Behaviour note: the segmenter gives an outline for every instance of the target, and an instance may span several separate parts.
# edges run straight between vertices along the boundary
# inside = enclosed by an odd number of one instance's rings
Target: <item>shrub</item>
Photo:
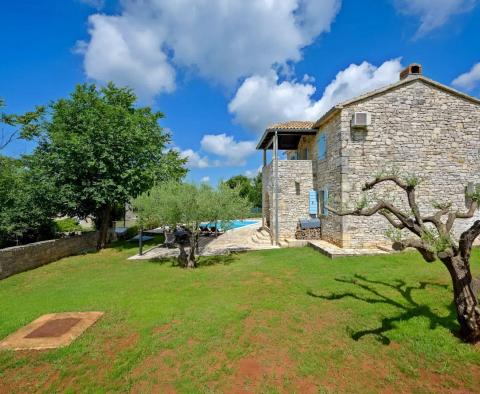
[[[71,218],[64,218],[66,219],[61,219],[55,222],[55,227],[57,232],[62,233],[69,233],[71,232],[82,231],[82,228],[75,219]]]

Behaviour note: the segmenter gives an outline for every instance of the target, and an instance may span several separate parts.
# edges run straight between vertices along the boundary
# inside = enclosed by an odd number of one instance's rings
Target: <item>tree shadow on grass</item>
[[[351,279],[335,279],[336,281],[354,285],[366,291],[369,295],[365,296],[351,291],[340,293],[333,293],[327,296],[315,294],[311,291],[306,291],[309,296],[326,300],[338,300],[346,298],[351,298],[371,304],[386,304],[396,307],[401,312],[397,315],[383,318],[379,327],[357,331],[350,334],[352,338],[357,341],[368,335],[375,335],[378,341],[386,345],[390,344],[390,340],[386,335],[387,332],[395,328],[395,323],[412,319],[416,317],[426,317],[430,322],[430,329],[434,329],[439,326],[446,328],[456,335],[459,327],[456,318],[456,312],[452,303],[449,307],[449,314],[446,316],[440,316],[433,311],[430,306],[420,304],[413,299],[413,292],[425,290],[428,287],[435,287],[449,289],[449,285],[421,281],[418,286],[413,286],[407,285],[405,281],[397,279],[391,283],[378,280],[372,280],[357,274]],[[378,290],[378,286],[396,290],[404,302],[399,302],[397,297],[392,297],[382,294],[381,290]]]
[[[212,256],[203,256],[198,259],[197,264],[197,268],[207,267],[217,265],[223,265],[227,266],[238,260],[238,256],[236,254],[230,253],[231,254]],[[147,260],[148,262],[158,264],[169,264],[173,267],[180,267],[179,264],[178,259],[174,257],[167,257],[165,258],[155,258]]]
[[[225,265],[227,266],[238,260],[238,256],[237,255],[233,253],[228,253],[230,254],[211,256],[204,256],[199,259],[198,266],[200,267],[204,267],[216,265]]]
[[[139,245],[138,241],[118,240],[109,245],[108,248],[110,248],[120,252],[127,250],[135,250],[138,254]],[[156,246],[161,245],[164,241],[164,235],[156,235],[153,239],[143,242],[143,248],[144,252]]]
[[[178,261],[176,258],[172,257],[155,257],[157,258],[153,258],[146,260],[137,260],[140,262],[146,262],[161,265],[165,265],[169,264],[173,267],[179,266],[178,265]]]

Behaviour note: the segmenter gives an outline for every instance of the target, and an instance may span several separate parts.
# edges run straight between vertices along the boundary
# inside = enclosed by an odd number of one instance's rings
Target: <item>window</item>
[[[318,158],[319,160],[323,160],[326,159],[327,148],[326,139],[326,135],[324,134],[320,134],[317,141],[318,147]]]
[[[328,216],[329,211],[328,210],[326,207],[328,206],[329,192],[328,188],[326,187],[319,192],[320,196],[320,202],[321,206],[319,206],[319,214],[320,214],[324,216]]]
[[[300,183],[299,181],[295,181],[295,189],[297,197],[299,194],[300,196]]]
[[[318,210],[318,202],[317,193],[315,190],[311,190],[309,193],[309,214],[312,215],[316,215]]]

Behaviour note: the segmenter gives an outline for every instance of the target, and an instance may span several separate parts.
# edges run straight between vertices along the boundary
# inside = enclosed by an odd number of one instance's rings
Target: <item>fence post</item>
[[[142,256],[143,254],[143,226],[140,226],[139,233],[139,255]]]

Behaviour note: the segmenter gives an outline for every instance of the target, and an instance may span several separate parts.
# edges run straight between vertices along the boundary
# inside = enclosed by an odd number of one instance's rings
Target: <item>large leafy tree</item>
[[[179,179],[185,175],[184,162],[175,151],[167,150],[171,136],[161,128],[158,121],[163,117],[162,113],[153,111],[148,107],[136,107],[136,95],[128,88],[120,88],[111,83],[105,87],[99,88],[93,84],[78,85],[70,97],[51,103],[42,113],[35,126],[39,143],[30,160],[40,177],[50,180],[56,190],[55,202],[59,213],[71,216],[85,217],[92,215],[95,219],[99,232],[98,249],[106,246],[113,211],[115,207],[122,206],[132,198],[151,188],[156,182],[163,182],[171,178]]]
[[[183,245],[179,245],[181,250],[178,261],[186,268],[193,268],[197,266],[196,253],[198,249],[198,241],[200,230],[200,223],[205,222],[215,222],[222,221],[222,226],[228,227],[228,223],[235,219],[247,217],[250,212],[251,206],[248,200],[240,196],[239,189],[232,189],[222,183],[217,189],[205,184],[198,186],[194,184],[170,182],[155,187],[135,200],[134,204],[139,215],[140,220],[144,226],[151,227],[163,225],[168,225],[174,228],[179,224],[185,227],[191,232],[189,254],[183,249]]]
[[[21,115],[9,114],[4,112],[5,102],[1,97],[0,99],[0,151],[2,150],[14,140],[20,138],[28,138],[36,133],[38,124],[36,122],[38,116],[44,112],[44,107],[37,107],[35,111],[25,113]]]
[[[22,160],[0,156],[0,247],[8,246],[20,243],[26,243],[51,238],[54,230],[52,218],[55,212],[50,203],[54,192],[48,184],[40,183],[34,172],[28,168],[28,163]]]
[[[233,189],[238,189],[241,196],[248,199],[254,207],[261,207],[262,203],[262,176],[263,175],[259,174],[253,178],[250,178],[244,175],[237,175],[232,177],[224,182],[227,186]]]
[[[262,206],[262,173],[258,173],[252,180],[252,189],[250,194],[250,198],[249,198],[252,203],[254,207],[261,208]]]

